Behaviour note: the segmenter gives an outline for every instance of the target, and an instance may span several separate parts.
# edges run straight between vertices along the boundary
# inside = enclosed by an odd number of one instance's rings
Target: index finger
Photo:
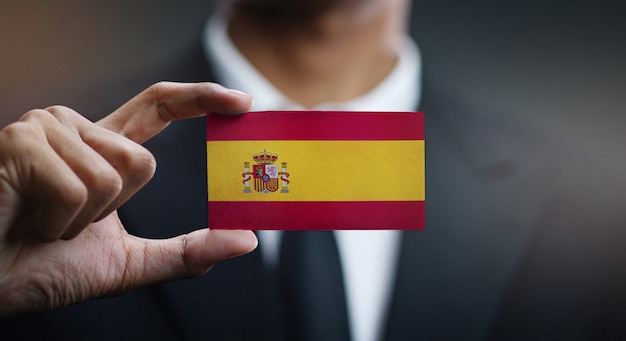
[[[113,131],[138,143],[142,143],[159,133],[172,121],[182,119],[202,116],[210,112],[226,114],[237,114],[247,112],[252,105],[252,97],[239,91],[226,88],[216,83],[183,83],[161,82],[153,85],[136,96],[108,116],[97,122],[98,125]]]

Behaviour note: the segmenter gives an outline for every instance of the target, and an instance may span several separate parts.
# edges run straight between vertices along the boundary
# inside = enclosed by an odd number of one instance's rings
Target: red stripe
[[[391,202],[382,202],[209,202],[209,227],[216,229],[237,229],[260,230],[269,229],[292,230],[318,230],[341,229],[356,230],[367,229],[405,229],[420,230],[424,228],[425,222],[425,201],[397,201]]]
[[[275,112],[253,112],[242,115],[227,115],[211,114],[207,115],[207,141],[232,140],[424,140],[423,112],[342,112],[320,111],[311,112],[303,111],[277,111]]]

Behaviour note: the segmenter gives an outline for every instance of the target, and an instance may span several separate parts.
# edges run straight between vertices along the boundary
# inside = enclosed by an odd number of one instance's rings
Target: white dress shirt
[[[343,272],[351,333],[355,341],[373,341],[379,339],[393,287],[401,234],[397,231],[381,230],[335,231]],[[231,41],[226,31],[225,15],[218,13],[207,21],[203,37],[205,52],[216,73],[217,80],[225,86],[243,91],[253,96],[255,101],[253,110],[305,110],[302,106],[290,101],[254,68],[237,49]],[[398,61],[393,69],[382,82],[366,94],[346,102],[324,103],[310,110],[375,111],[413,111],[419,104],[421,88],[421,60],[418,48],[410,37],[406,36],[404,40],[397,44]],[[259,237],[264,260],[268,266],[276,266],[281,235],[279,231],[259,231]]]

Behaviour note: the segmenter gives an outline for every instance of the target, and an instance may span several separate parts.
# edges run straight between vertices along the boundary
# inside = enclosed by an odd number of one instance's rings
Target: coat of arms
[[[244,171],[242,175],[244,178],[243,182],[244,186],[243,193],[251,193],[250,182],[252,181],[254,190],[260,193],[268,194],[275,192],[280,188],[280,193],[288,193],[289,173],[287,173],[287,163],[283,162],[279,165],[275,163],[278,159],[278,154],[265,151],[252,154],[252,158],[255,163],[250,170],[250,162],[244,162]]]

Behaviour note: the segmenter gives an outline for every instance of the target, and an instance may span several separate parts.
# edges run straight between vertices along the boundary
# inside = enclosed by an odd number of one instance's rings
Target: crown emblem
[[[251,157],[256,164],[251,166],[247,161],[243,163],[244,171],[241,175],[244,177],[243,184],[244,186],[243,193],[252,193],[251,188],[251,182],[255,191],[266,194],[276,192],[279,188],[281,193],[290,193],[287,187],[289,183],[287,169],[287,163],[283,161],[280,165],[274,164],[278,159],[278,154],[269,152],[265,149],[261,152],[252,153]]]
[[[252,158],[256,163],[261,165],[268,164],[273,164],[278,158],[278,154],[268,152],[265,148],[263,152],[259,152],[252,154]]]

